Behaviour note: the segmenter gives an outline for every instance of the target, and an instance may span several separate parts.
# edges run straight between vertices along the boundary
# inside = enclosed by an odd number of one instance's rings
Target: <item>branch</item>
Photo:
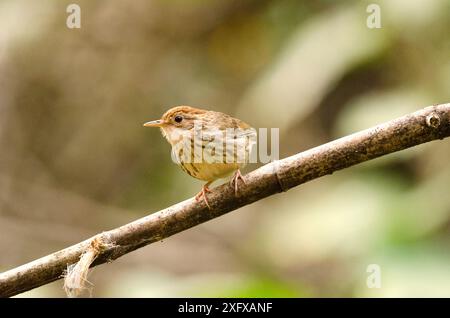
[[[175,234],[276,193],[282,192],[306,182],[348,167],[388,154],[437,139],[443,139],[450,136],[450,103],[428,107],[424,109],[360,132],[339,139],[292,156],[263,166],[246,175],[246,185],[241,187],[239,197],[235,197],[234,190],[227,183],[215,188],[207,195],[212,209],[210,211],[203,202],[198,202],[192,198],[184,201],[115,229],[100,234],[94,237],[106,243],[99,251],[92,266],[110,262],[132,251]],[[0,297],[13,296],[61,278],[68,265],[77,263],[82,255],[95,241],[92,238],[21,266],[0,274]]]

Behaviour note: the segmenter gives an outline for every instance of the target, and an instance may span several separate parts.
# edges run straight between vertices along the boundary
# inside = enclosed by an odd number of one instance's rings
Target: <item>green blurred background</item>
[[[0,271],[10,269],[193,196],[203,183],[186,175],[170,160],[170,147],[157,130],[142,128],[142,122],[158,118],[169,107],[182,104],[226,112],[258,127],[280,127],[280,157],[284,157],[432,104],[450,102],[450,0],[331,1],[257,0],[164,1],[160,0],[106,1],[2,0],[0,8]],[[450,296],[450,141],[433,142],[345,170],[266,199],[132,253],[112,263],[93,269],[88,279],[94,284],[93,297],[221,296],[336,297]],[[81,29],[66,28],[66,6],[75,2],[81,6]],[[64,296],[61,280],[20,296]],[[382,29],[366,28],[368,3],[380,4]],[[381,271],[381,288],[367,288],[368,265],[379,264]]]

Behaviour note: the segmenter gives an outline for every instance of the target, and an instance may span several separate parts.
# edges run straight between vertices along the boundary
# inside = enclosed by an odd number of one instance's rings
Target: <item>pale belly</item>
[[[242,164],[232,163],[184,163],[179,166],[187,173],[191,176],[198,179],[206,181],[211,181],[222,178],[226,177],[244,166]]]
[[[206,181],[213,181],[217,179],[223,178],[244,167],[248,162],[251,145],[247,137],[243,137],[229,140],[232,146],[223,147],[223,139],[213,140],[214,141],[199,139],[192,140],[188,138],[176,143],[172,147],[172,158],[182,169],[186,173],[195,178]],[[237,152],[242,150],[239,157]]]

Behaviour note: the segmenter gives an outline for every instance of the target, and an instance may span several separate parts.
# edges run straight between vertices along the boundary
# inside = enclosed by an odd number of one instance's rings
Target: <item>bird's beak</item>
[[[164,124],[165,123],[161,120],[153,120],[155,121],[151,121],[144,123],[144,125],[142,126],[149,127],[162,127]]]

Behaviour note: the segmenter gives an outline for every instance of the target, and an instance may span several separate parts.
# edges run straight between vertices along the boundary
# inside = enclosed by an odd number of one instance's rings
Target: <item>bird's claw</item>
[[[237,197],[238,191],[238,182],[239,178],[245,185],[246,183],[246,182],[240,171],[241,170],[237,170],[230,181],[230,184],[233,188],[233,183],[234,185],[235,194]]]
[[[195,196],[195,200],[200,201],[203,196],[203,201],[204,201],[208,208],[209,209],[211,210],[211,208],[207,199],[206,193],[213,192],[207,187],[209,186],[205,185],[201,188],[203,189]]]

